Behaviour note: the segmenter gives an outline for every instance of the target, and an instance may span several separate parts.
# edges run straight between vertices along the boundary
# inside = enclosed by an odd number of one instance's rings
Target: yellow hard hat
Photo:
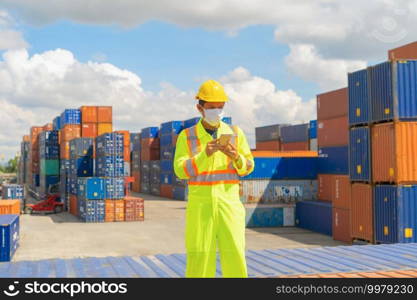
[[[209,102],[227,102],[228,98],[221,84],[214,80],[209,80],[205,82],[201,85],[201,86],[198,93],[195,98],[199,100],[203,100]]]

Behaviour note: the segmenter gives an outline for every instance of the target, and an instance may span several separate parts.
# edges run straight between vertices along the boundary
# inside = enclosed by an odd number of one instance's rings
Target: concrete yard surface
[[[185,227],[185,214],[186,202],[173,200],[149,195],[135,194],[145,199],[145,222],[82,223],[77,218],[67,213],[43,215],[21,215],[21,235],[20,246],[14,257],[13,261],[50,259],[55,258],[126,256],[134,256],[179,253],[185,253],[184,231]],[[331,237],[292,227],[283,227],[279,228],[248,228],[246,232],[246,250],[253,250],[283,248],[293,248],[343,245],[343,243],[334,241]]]

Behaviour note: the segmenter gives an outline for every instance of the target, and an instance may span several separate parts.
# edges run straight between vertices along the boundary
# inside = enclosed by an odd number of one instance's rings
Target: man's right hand
[[[206,148],[205,150],[208,157],[209,157],[213,154],[219,150],[220,146],[218,142],[218,139],[215,139],[207,143]]]

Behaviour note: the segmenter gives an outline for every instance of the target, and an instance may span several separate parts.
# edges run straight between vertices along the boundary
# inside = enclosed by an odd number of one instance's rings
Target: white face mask
[[[217,126],[220,122],[221,119],[223,115],[223,109],[204,109],[204,119],[209,125],[213,126]]]

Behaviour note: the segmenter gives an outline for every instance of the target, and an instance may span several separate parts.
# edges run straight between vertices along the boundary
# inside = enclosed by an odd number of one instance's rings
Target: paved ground
[[[22,215],[21,220],[21,245],[15,256],[14,261],[61,258],[122,256],[131,256],[178,253],[185,253],[184,240],[184,219],[186,202],[176,201],[158,197],[138,194],[145,198],[145,222],[107,223],[81,223],[73,216],[67,213],[55,215]],[[314,233],[298,228],[256,228],[247,230],[247,249],[254,250],[267,249],[330,246],[342,245],[342,243],[333,241],[331,237]]]

